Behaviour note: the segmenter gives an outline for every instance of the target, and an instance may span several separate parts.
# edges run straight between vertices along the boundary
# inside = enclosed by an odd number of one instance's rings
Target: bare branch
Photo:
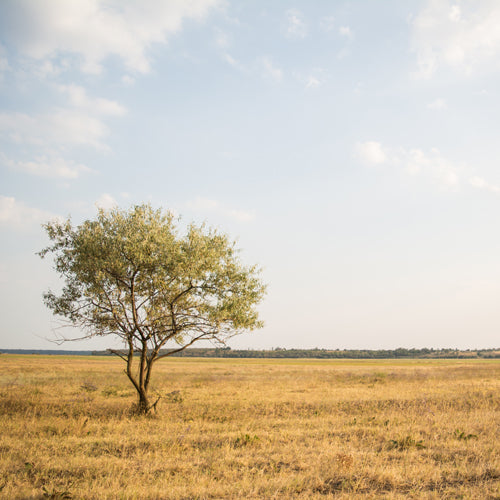
[[[119,351],[112,349],[108,349],[105,351],[115,355],[119,357],[125,361],[128,361],[128,357],[124,354]]]

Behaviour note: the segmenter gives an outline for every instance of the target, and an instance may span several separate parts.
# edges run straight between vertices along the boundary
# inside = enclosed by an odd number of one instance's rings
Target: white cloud
[[[356,154],[361,160],[370,165],[380,165],[384,164],[398,168],[413,176],[421,175],[444,187],[451,188],[457,188],[460,182],[458,173],[459,169],[451,162],[442,156],[438,149],[432,149],[429,154],[417,148],[411,149],[400,148],[396,149],[384,148],[379,142],[373,141],[356,144]]]
[[[248,73],[248,68],[243,64],[239,61],[237,60],[229,54],[228,53],[224,53],[223,55],[223,59],[231,66],[239,71],[243,72],[244,73]]]
[[[114,63],[122,63],[127,71],[121,80],[126,86],[134,83],[136,74],[149,72],[151,63],[150,56],[153,44],[164,44],[181,29],[184,22],[189,19],[201,20],[214,8],[223,4],[225,0],[125,0],[55,0],[45,3],[34,0],[18,0],[11,2],[0,2],[0,31],[4,45],[0,45],[0,81],[4,72],[11,69],[24,85],[31,80],[33,88],[43,80],[58,78],[62,72],[79,70],[90,73],[99,73],[111,57]],[[72,84],[51,86],[60,92],[58,103],[40,110],[20,111],[12,110],[0,112],[0,140],[23,145],[23,153],[9,159],[1,158],[10,168],[41,176],[73,179],[89,169],[77,162],[66,160],[74,147],[89,147],[101,151],[109,150],[105,140],[109,136],[108,119],[126,115],[127,109],[115,100],[91,96],[84,87]]]
[[[255,218],[255,212],[253,211],[247,211],[230,209],[225,212],[225,213],[228,217],[240,222],[250,222],[254,220]]]
[[[458,2],[447,0],[428,0],[426,5],[416,17],[413,23],[413,48],[417,57],[417,76],[424,78],[431,78],[440,68],[447,67],[464,74],[471,74],[479,68],[499,67],[500,49],[500,3],[496,0],[465,0]]]
[[[95,206],[102,209],[107,210],[114,208],[118,206],[117,202],[113,196],[107,193],[103,193],[98,199],[95,203]]]
[[[193,200],[188,201],[186,204],[187,208],[196,212],[211,212],[241,222],[252,222],[255,218],[255,211],[249,211],[239,210],[224,206],[219,201],[201,197],[198,197]]]
[[[427,103],[427,107],[428,109],[437,110],[442,110],[446,108],[446,102],[445,100],[441,98],[438,98],[436,99],[428,104]]]
[[[208,211],[215,210],[220,207],[220,202],[206,198],[198,197],[195,199],[187,202],[187,207],[194,211]]]
[[[383,163],[387,161],[387,157],[380,143],[375,141],[369,141],[362,143],[356,143],[356,155],[365,163],[374,165]]]
[[[111,57],[119,57],[129,71],[145,73],[150,70],[149,50],[154,43],[166,43],[169,37],[180,30],[185,19],[203,19],[211,9],[221,4],[221,0],[199,0],[179,1],[147,0],[128,2],[117,0],[52,0],[48,3],[35,0],[17,0],[12,2],[1,2],[0,7],[0,29],[5,40],[16,47],[19,53],[28,58],[39,61],[48,60],[54,61],[61,56],[72,56],[72,63],[77,65],[82,71],[89,73],[100,73],[105,60]]]
[[[226,53],[224,53],[224,60],[229,64],[234,67],[238,67],[239,65],[238,61],[237,61],[230,55]]]
[[[266,56],[260,59],[260,64],[263,70],[263,75],[268,78],[272,79],[276,81],[281,81],[283,74],[282,70],[274,65],[274,64],[270,58]]]
[[[12,197],[9,197],[0,195],[0,226],[4,226],[16,229],[25,229],[32,225],[41,223],[54,218],[54,215],[46,211],[31,207],[28,206]]]
[[[322,82],[314,76],[310,75],[307,79],[306,86],[306,88],[316,88],[320,86],[321,86]]]
[[[67,97],[70,107],[63,107],[55,108],[46,113],[30,115],[18,112],[0,113],[0,134],[17,143],[36,145],[44,149],[48,147],[55,148],[68,145],[89,146],[99,149],[107,149],[104,140],[110,131],[103,121],[103,117],[123,116],[126,112],[125,108],[115,101],[99,98],[92,98],[88,96],[84,88],[76,85],[61,85],[56,88]]]
[[[465,167],[457,165],[443,156],[438,149],[434,148],[427,152],[417,148],[412,149],[383,147],[378,141],[368,141],[356,144],[355,155],[365,163],[371,165],[386,165],[401,170],[410,176],[421,176],[442,187],[455,190],[459,188]],[[500,185],[492,184],[481,177],[476,176],[468,179],[467,184],[476,189],[500,195]]]
[[[482,178],[480,177],[473,177],[469,179],[469,184],[474,187],[478,189],[488,191],[496,194],[500,194],[500,186],[489,183]]]
[[[19,158],[14,159],[1,155],[0,160],[11,169],[18,170],[40,176],[70,179],[75,179],[82,173],[90,170],[84,165],[63,159],[69,147],[81,146],[94,148],[101,151],[109,149],[105,143],[109,130],[104,121],[105,118],[123,116],[127,110],[116,101],[90,97],[83,87],[75,85],[59,85],[55,87],[66,100],[66,107],[56,107],[47,112],[32,115],[16,112],[8,112],[0,113],[0,138],[19,144],[30,146],[32,158],[27,160]]]
[[[119,104],[118,102],[102,98],[90,98],[87,94],[86,90],[82,87],[77,85],[72,84],[70,85],[62,85],[58,86],[59,91],[67,96],[71,105],[76,108],[87,111],[92,114],[114,116],[121,116],[125,115],[127,111],[126,108]]]
[[[286,19],[287,23],[286,28],[286,33],[287,37],[292,38],[299,38],[301,39],[307,37],[307,27],[303,19],[302,13],[297,9],[289,9],[286,13]]]
[[[339,35],[346,38],[351,39],[353,36],[353,34],[349,26],[341,26],[339,29]]]
[[[439,184],[449,187],[456,187],[459,183],[459,179],[456,167],[446,159],[441,156],[440,152],[436,149],[432,149],[429,155],[418,149],[406,150],[402,149],[400,153],[400,160],[403,166],[409,174],[414,175],[422,174],[434,180]]]
[[[27,161],[13,160],[8,158],[4,155],[0,153],[0,160],[11,169],[26,172],[37,176],[53,178],[68,179],[76,179],[82,173],[90,172],[92,170],[84,165],[65,160],[61,157],[56,155],[51,157],[43,156],[35,158],[35,160]]]
[[[328,76],[324,68],[319,67],[317,68],[313,68],[310,72],[305,74],[298,72],[293,72],[292,75],[297,81],[304,85],[306,89],[310,90],[319,88],[328,80]]]
[[[52,112],[33,116],[22,113],[0,113],[0,135],[4,135],[15,143],[31,144],[44,147],[58,147],[64,145],[78,145],[91,146],[97,149],[106,149],[103,139],[108,135],[108,128],[99,118],[93,117],[80,110],[74,109],[56,109]]]
[[[221,55],[225,62],[241,73],[253,76],[260,76],[266,79],[275,81],[276,82],[280,82],[283,78],[283,73],[282,69],[276,66],[270,56],[263,56],[249,63],[244,63],[238,60],[228,53],[223,51]]]

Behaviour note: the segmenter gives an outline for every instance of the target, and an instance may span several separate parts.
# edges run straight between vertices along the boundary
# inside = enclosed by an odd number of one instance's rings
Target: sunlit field
[[[136,417],[129,411],[135,401],[134,391],[123,372],[124,364],[118,358],[96,357],[22,356],[0,355],[0,498],[166,498],[170,499],[265,498],[429,498],[500,499],[500,361],[361,361],[166,359],[158,362],[153,378],[153,392],[163,395],[151,417]]]

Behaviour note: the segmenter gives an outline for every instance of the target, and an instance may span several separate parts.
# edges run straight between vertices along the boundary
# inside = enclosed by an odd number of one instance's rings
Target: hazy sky
[[[0,348],[55,348],[46,339],[58,324],[42,303],[42,292],[60,283],[50,264],[34,255],[48,242],[39,224],[55,216],[71,216],[75,224],[96,214],[96,208],[147,202],[178,212],[185,221],[205,221],[236,238],[246,264],[259,263],[270,291],[261,308],[265,329],[233,339],[231,347],[370,348],[425,347],[500,347],[500,1],[367,1],[118,0],[3,0],[0,4],[0,299],[1,309]],[[99,342],[67,344],[62,348],[102,348],[112,345],[107,338]]]

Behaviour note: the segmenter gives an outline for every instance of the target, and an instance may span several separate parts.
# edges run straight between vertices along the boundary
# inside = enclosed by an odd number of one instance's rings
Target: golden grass
[[[163,396],[156,413],[149,417],[136,417],[129,412],[136,396],[123,371],[123,362],[117,358],[41,356],[0,355],[0,498],[139,498],[191,499],[356,498],[500,499],[500,462],[499,431],[500,361],[363,361],[167,359],[157,363],[153,384]]]

